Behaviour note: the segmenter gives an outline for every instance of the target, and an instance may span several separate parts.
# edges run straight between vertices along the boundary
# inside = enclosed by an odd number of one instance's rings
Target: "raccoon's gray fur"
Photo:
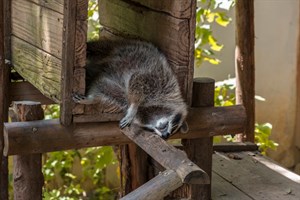
[[[179,85],[174,73],[169,65],[165,56],[155,47],[151,44],[146,42],[135,40],[101,40],[88,43],[87,54],[87,91],[85,97],[76,96],[75,98],[78,103],[87,104],[91,104],[101,102],[113,103],[122,109],[127,114],[120,121],[120,128],[124,128],[132,123],[136,124],[143,128],[153,131],[165,139],[180,128],[183,124],[187,115],[187,107],[182,97],[180,90]]]

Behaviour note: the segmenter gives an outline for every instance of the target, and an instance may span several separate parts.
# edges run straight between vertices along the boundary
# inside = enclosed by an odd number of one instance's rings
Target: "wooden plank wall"
[[[139,38],[153,43],[161,49],[166,55],[171,65],[176,73],[180,83],[182,92],[187,102],[191,104],[191,98],[194,62],[194,33],[195,23],[194,15],[195,5],[189,0],[176,1],[170,0],[159,1],[151,0],[130,0],[126,1],[120,0],[99,0],[99,8],[100,22],[103,27],[99,37],[104,37],[113,38],[117,37],[134,38]],[[73,109],[74,119],[75,122],[95,121],[112,121],[120,119],[119,111],[114,109],[107,109],[108,105],[86,106],[76,105],[75,109]]]
[[[62,52],[63,10],[63,0],[56,0],[52,1],[42,0],[11,0],[11,6],[12,34],[11,38],[12,50],[12,63],[16,71],[41,91],[46,96],[58,103],[60,102],[61,74],[62,62]]]
[[[116,35],[122,35],[128,37],[142,38],[155,44],[165,53],[170,63],[176,72],[181,85],[182,92],[189,103],[191,97],[188,91],[191,87],[192,81],[191,72],[193,72],[193,67],[190,61],[191,49],[190,38],[191,34],[190,25],[190,20],[192,13],[191,5],[191,1],[173,1],[162,1],[164,2],[147,0],[139,1],[131,1],[107,0],[99,0],[100,16],[100,22],[105,28],[105,30]],[[179,10],[173,13],[173,7],[175,7]],[[182,18],[181,13],[185,13]],[[170,14],[171,12],[174,16]]]

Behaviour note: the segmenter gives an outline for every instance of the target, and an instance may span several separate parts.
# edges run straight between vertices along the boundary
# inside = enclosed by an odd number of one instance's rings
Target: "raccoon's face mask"
[[[176,132],[180,129],[182,133],[183,132],[185,133],[188,131],[188,127],[186,122],[183,120],[184,116],[180,113],[173,113],[171,109],[160,107],[150,107],[145,108],[141,108],[138,112],[136,116],[136,120],[135,120],[139,126],[149,131],[155,132],[158,135],[164,139],[166,139]]]

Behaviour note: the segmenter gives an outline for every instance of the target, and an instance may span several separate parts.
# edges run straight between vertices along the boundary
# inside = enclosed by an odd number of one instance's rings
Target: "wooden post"
[[[122,178],[120,179],[121,183],[122,190],[120,194],[120,196],[124,196],[128,194],[147,182],[149,179],[149,155],[138,146],[136,144],[132,143],[133,144],[126,144],[118,146],[117,145],[118,153],[118,159],[119,157],[121,176]]]
[[[36,199],[34,200],[42,199],[43,175],[41,171],[42,165],[42,154],[32,154],[28,155],[18,155],[13,157],[13,169],[14,191],[14,200],[29,200]],[[44,113],[40,103],[36,102],[24,101],[14,102],[13,103],[14,116],[12,116],[12,119],[16,119],[18,121],[27,121],[42,120],[44,117]],[[36,132],[38,130],[32,130]]]
[[[9,77],[10,69],[5,63],[6,54],[10,53],[9,52],[8,44],[5,41],[5,37],[7,34],[9,27],[9,21],[7,15],[9,14],[7,8],[9,8],[7,1],[1,1],[0,4],[0,199],[7,200],[8,198],[8,161],[7,157],[4,157],[2,153],[4,143],[3,138],[3,123],[7,121],[8,117],[8,97]]]
[[[297,68],[296,85],[296,115],[295,132],[294,130],[295,138],[295,144],[298,149],[300,149],[300,122],[299,124],[300,118],[300,27],[298,24],[298,31],[297,52]],[[300,9],[300,5],[299,3],[299,8],[297,9]],[[299,25],[300,24],[300,20],[299,21],[298,23]],[[299,14],[299,18],[300,19],[300,16]]]
[[[62,85],[61,94],[61,115],[60,119],[62,124],[67,126],[72,123],[72,112],[73,102],[71,97],[72,93],[73,79],[73,73],[75,61],[75,54],[76,20],[76,13],[77,1],[71,0],[64,0],[64,12],[63,35],[63,45],[62,64],[63,70],[62,68],[61,81]]]
[[[254,61],[255,63],[254,54],[254,39],[255,35],[254,28],[254,0],[249,0],[245,1],[241,0],[236,2],[235,8],[236,14],[236,46],[235,57],[236,79],[236,104],[243,104],[246,110],[247,120],[244,135],[240,135],[238,138],[240,142],[245,141],[254,142],[254,134],[255,112],[255,102],[254,98],[255,94],[255,84]]]
[[[208,174],[211,180],[212,161],[213,145],[213,137],[207,137],[199,139],[182,139],[183,149],[191,160]],[[193,86],[192,107],[214,107],[214,80],[209,78],[195,78]],[[185,185],[181,188],[172,194],[172,198],[203,199],[208,200],[211,196],[211,183],[206,185]]]

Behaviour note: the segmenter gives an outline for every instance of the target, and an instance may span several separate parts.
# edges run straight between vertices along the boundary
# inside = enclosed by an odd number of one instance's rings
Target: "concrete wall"
[[[299,153],[295,146],[293,141],[294,137],[296,98],[296,93],[297,45],[299,25],[299,0],[261,0],[255,2],[255,33],[256,37],[255,42],[256,88],[256,94],[266,98],[265,102],[256,101],[256,121],[261,123],[270,122],[273,126],[272,139],[279,143],[280,146],[276,152],[269,151],[270,156],[281,163],[285,166],[290,168],[294,167],[299,160]],[[220,28],[216,29],[217,37],[226,46],[220,56],[222,61],[221,65],[217,67],[205,65],[195,70],[195,76],[209,76],[221,81],[230,74],[234,76],[234,22],[228,29],[220,30]],[[235,14],[231,13],[232,17]]]

